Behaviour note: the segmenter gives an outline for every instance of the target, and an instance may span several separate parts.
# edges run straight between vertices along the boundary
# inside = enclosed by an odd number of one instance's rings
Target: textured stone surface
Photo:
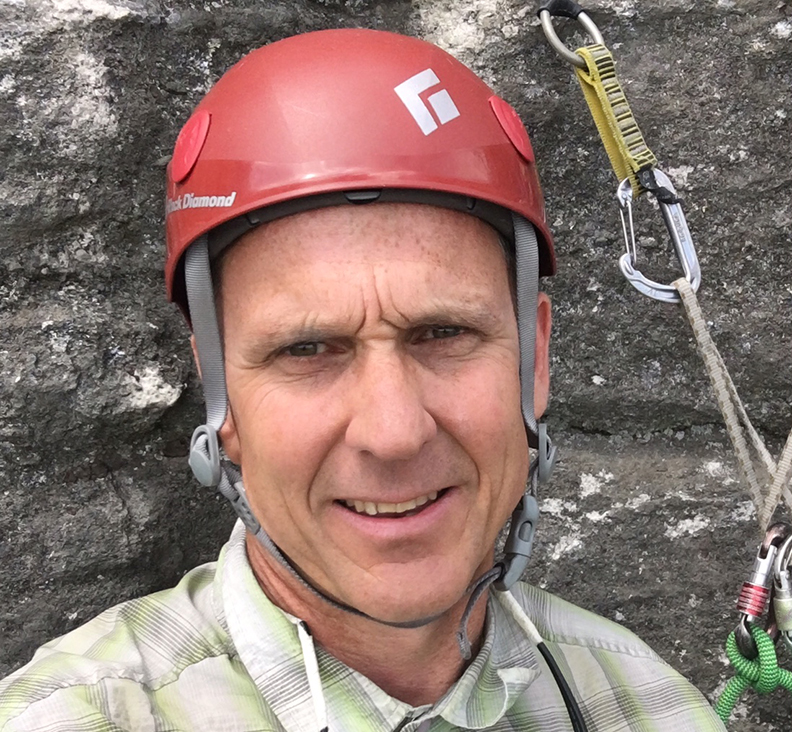
[[[540,501],[543,516],[528,579],[576,602],[583,596],[587,607],[634,630],[676,668],[694,682],[713,701],[732,674],[723,650],[726,634],[737,624],[733,604],[757,550],[756,522],[751,502],[739,494],[736,472],[719,431],[704,427],[682,436],[657,434],[636,440],[632,437],[559,432],[565,453],[552,482]],[[729,728],[741,732],[789,728],[789,699],[781,691],[768,698],[746,696]]]
[[[108,2],[104,0],[12,0],[0,5],[0,227],[0,676],[28,659],[38,644],[83,622],[110,604],[172,584],[189,566],[214,557],[233,521],[225,506],[193,485],[185,461],[188,439],[202,412],[183,325],[161,295],[163,162],[191,108],[224,70],[251,48],[296,32],[335,26],[365,26],[412,33],[436,42],[470,64],[522,113],[533,138],[559,251],[559,275],[549,288],[555,302],[554,393],[550,420],[562,444],[564,462],[542,501],[545,515],[530,577],[574,601],[627,623],[708,693],[727,677],[720,646],[734,622],[733,601],[756,547],[756,525],[727,453],[714,404],[679,309],[645,300],[623,280],[616,263],[622,247],[612,176],[570,68],[553,54],[524,3],[489,0],[222,2]],[[792,262],[789,252],[791,20],[789,4],[742,0],[707,2],[599,0],[587,4],[616,56],[623,82],[646,137],[683,196],[704,272],[702,304],[754,421],[775,446],[790,425]],[[670,280],[675,270],[658,213],[642,201],[635,215],[648,270]],[[736,730],[788,729],[789,701],[780,696],[744,705]],[[569,23],[559,32],[572,45],[583,39]]]

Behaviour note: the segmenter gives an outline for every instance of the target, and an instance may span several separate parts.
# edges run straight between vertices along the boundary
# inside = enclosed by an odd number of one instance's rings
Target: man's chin
[[[371,563],[368,570],[361,573],[354,571],[345,573],[339,599],[345,604],[353,607],[371,617],[389,624],[417,627],[445,616],[458,622],[464,612],[470,597],[471,585],[491,568],[493,559],[491,553],[476,564],[460,561],[460,557],[437,554],[412,561],[391,563]]]
[[[387,592],[377,596],[368,595],[366,599],[361,601],[357,608],[373,618],[383,623],[399,627],[420,627],[445,617],[458,621],[465,609],[469,596],[467,583],[457,583],[444,587],[435,583],[428,583],[424,588],[416,585],[396,591]]]

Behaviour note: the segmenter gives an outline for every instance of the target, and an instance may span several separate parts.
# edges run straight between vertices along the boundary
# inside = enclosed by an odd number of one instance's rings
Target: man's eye
[[[285,352],[288,356],[295,357],[306,357],[315,356],[325,352],[327,349],[327,345],[320,342],[302,342],[286,347]]]
[[[451,338],[460,335],[464,332],[464,328],[457,326],[434,326],[427,328],[423,335],[423,340],[444,339]]]

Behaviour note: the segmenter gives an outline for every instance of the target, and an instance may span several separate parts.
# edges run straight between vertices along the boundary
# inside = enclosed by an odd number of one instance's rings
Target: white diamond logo
[[[420,94],[441,83],[432,69],[426,69],[411,77],[394,88],[394,90],[419,126],[424,135],[428,135],[438,129],[438,121],[441,126],[461,115],[447,90],[441,89],[427,97],[427,104],[421,99]]]

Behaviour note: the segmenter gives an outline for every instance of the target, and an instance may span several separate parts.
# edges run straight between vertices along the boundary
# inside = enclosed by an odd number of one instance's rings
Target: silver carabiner
[[[792,535],[790,535],[779,548],[774,564],[774,596],[773,601],[775,620],[780,634],[788,648],[792,651]]]
[[[737,608],[741,617],[735,629],[735,641],[740,652],[745,658],[752,659],[758,657],[758,650],[748,624],[760,622],[773,593],[776,562],[780,546],[790,537],[792,528],[786,523],[776,523],[769,527],[759,548],[748,580],[743,583],[737,603]],[[778,629],[772,609],[767,619],[766,631],[773,643],[778,641]]]
[[[632,211],[633,194],[630,179],[628,177],[620,183],[617,193],[626,249],[626,253],[620,257],[619,264],[622,272],[628,281],[639,291],[650,298],[664,302],[675,303],[680,301],[680,295],[672,284],[665,285],[649,279],[636,269],[637,253]],[[658,199],[659,207],[685,277],[695,292],[699,289],[701,282],[701,272],[694,244],[680,203],[665,203]],[[653,171],[657,184],[675,197],[676,191],[668,176],[658,169]],[[656,191],[647,191],[656,197]]]
[[[545,36],[552,47],[563,59],[575,66],[583,69],[587,68],[587,64],[581,56],[567,47],[558,37],[553,27],[552,16],[561,16],[576,19],[591,38],[595,44],[604,44],[604,40],[597,26],[584,10],[576,3],[569,0],[553,0],[542,3],[538,13]]]

